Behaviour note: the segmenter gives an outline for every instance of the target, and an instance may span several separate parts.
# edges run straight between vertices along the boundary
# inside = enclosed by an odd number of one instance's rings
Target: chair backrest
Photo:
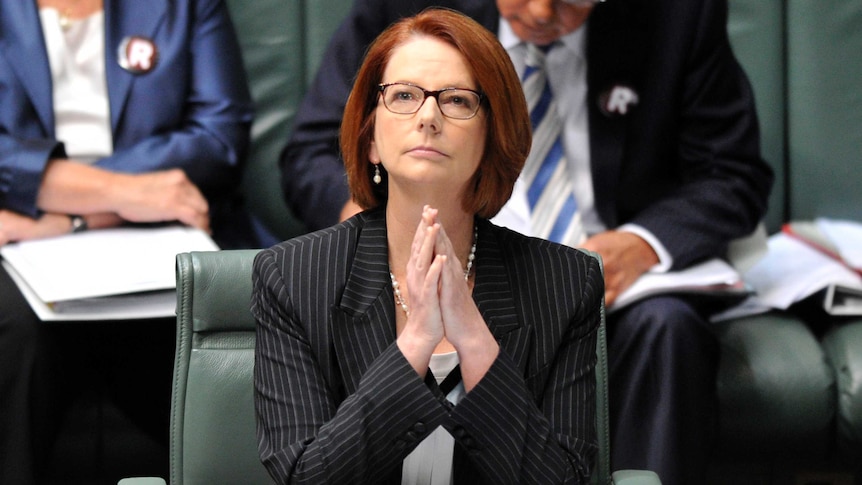
[[[597,338],[596,352],[597,356],[595,373],[596,377],[596,427],[598,446],[598,451],[593,471],[591,483],[596,484],[607,484],[612,483],[610,465],[610,437],[608,384],[607,382],[608,374],[605,314],[605,306],[603,301],[601,309],[601,320]],[[601,266],[601,258],[595,253],[590,253],[598,259]]]
[[[791,220],[805,220],[819,217],[842,218],[862,221],[862,114],[862,91],[859,86],[862,71],[862,2],[855,0],[787,0],[787,67],[788,107],[787,111],[789,172],[788,190]]]
[[[184,253],[177,255],[177,348],[174,374],[171,425],[170,460],[171,485],[184,485],[222,483],[265,484],[271,481],[257,454],[253,397],[253,377],[255,321],[249,310],[252,262],[257,250],[223,250],[225,251]],[[610,483],[610,463],[607,384],[607,367],[604,305],[598,337],[596,370],[597,390],[597,427],[599,449],[592,482],[600,484]]]
[[[778,230],[785,219],[785,199],[786,193],[784,185],[787,164],[785,146],[786,138],[785,77],[784,0],[729,0],[728,34],[735,53],[751,82],[754,94],[761,134],[761,149],[763,157],[775,172],[775,181],[769,200],[769,209],[764,223],[770,232]]]
[[[296,111],[316,71],[330,37],[352,4],[353,0],[274,0],[266,1],[226,0],[239,39],[255,109],[255,120],[252,126],[252,143],[243,174],[242,191],[252,212],[278,240],[304,233],[302,225],[292,214],[284,201],[277,174],[279,155],[288,138]]]
[[[177,254],[177,340],[172,397],[170,440],[170,481],[171,485],[227,483],[259,484],[272,483],[267,472],[258,458],[253,401],[253,376],[255,321],[249,310],[251,291],[251,267],[256,250],[234,250]]]

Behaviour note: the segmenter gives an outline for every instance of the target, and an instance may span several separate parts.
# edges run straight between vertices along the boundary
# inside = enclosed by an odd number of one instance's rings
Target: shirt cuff
[[[663,273],[669,271],[673,264],[673,260],[670,254],[660,241],[649,231],[638,225],[629,223],[621,226],[616,229],[618,231],[632,233],[642,238],[648,243],[658,256],[659,262],[649,269],[648,272],[657,273]]]

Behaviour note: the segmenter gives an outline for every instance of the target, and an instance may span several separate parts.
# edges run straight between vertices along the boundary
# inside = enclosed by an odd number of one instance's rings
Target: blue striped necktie
[[[562,121],[547,78],[545,66],[545,55],[548,49],[527,43],[526,67],[522,80],[524,91],[529,109],[533,131],[533,143],[522,175],[527,187],[527,197],[531,211],[531,222],[534,235],[574,247],[584,242],[585,236],[573,189],[573,182],[566,163],[561,137]]]

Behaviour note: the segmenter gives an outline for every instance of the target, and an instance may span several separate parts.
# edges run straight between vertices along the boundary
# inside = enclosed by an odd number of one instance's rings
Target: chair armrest
[[[655,472],[644,470],[619,470],[612,473],[612,481],[614,485],[660,485],[661,483],[659,476]]]
[[[119,481],[117,485],[166,485],[166,481],[164,479],[157,477],[135,477],[131,478],[124,478]]]

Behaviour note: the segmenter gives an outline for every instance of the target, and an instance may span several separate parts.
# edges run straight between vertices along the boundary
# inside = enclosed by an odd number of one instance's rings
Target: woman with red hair
[[[509,483],[516,484],[583,483],[588,481],[596,448],[594,364],[604,285],[598,260],[576,249],[522,235],[489,223],[509,197],[530,149],[530,121],[520,83],[506,52],[492,34],[467,17],[449,10],[431,9],[392,25],[370,46],[348,101],[341,130],[341,144],[352,197],[366,210],[340,224],[281,243],[260,253],[255,261],[252,310],[258,321],[255,367],[255,393],[260,457],[277,483],[359,483],[391,484]]]

